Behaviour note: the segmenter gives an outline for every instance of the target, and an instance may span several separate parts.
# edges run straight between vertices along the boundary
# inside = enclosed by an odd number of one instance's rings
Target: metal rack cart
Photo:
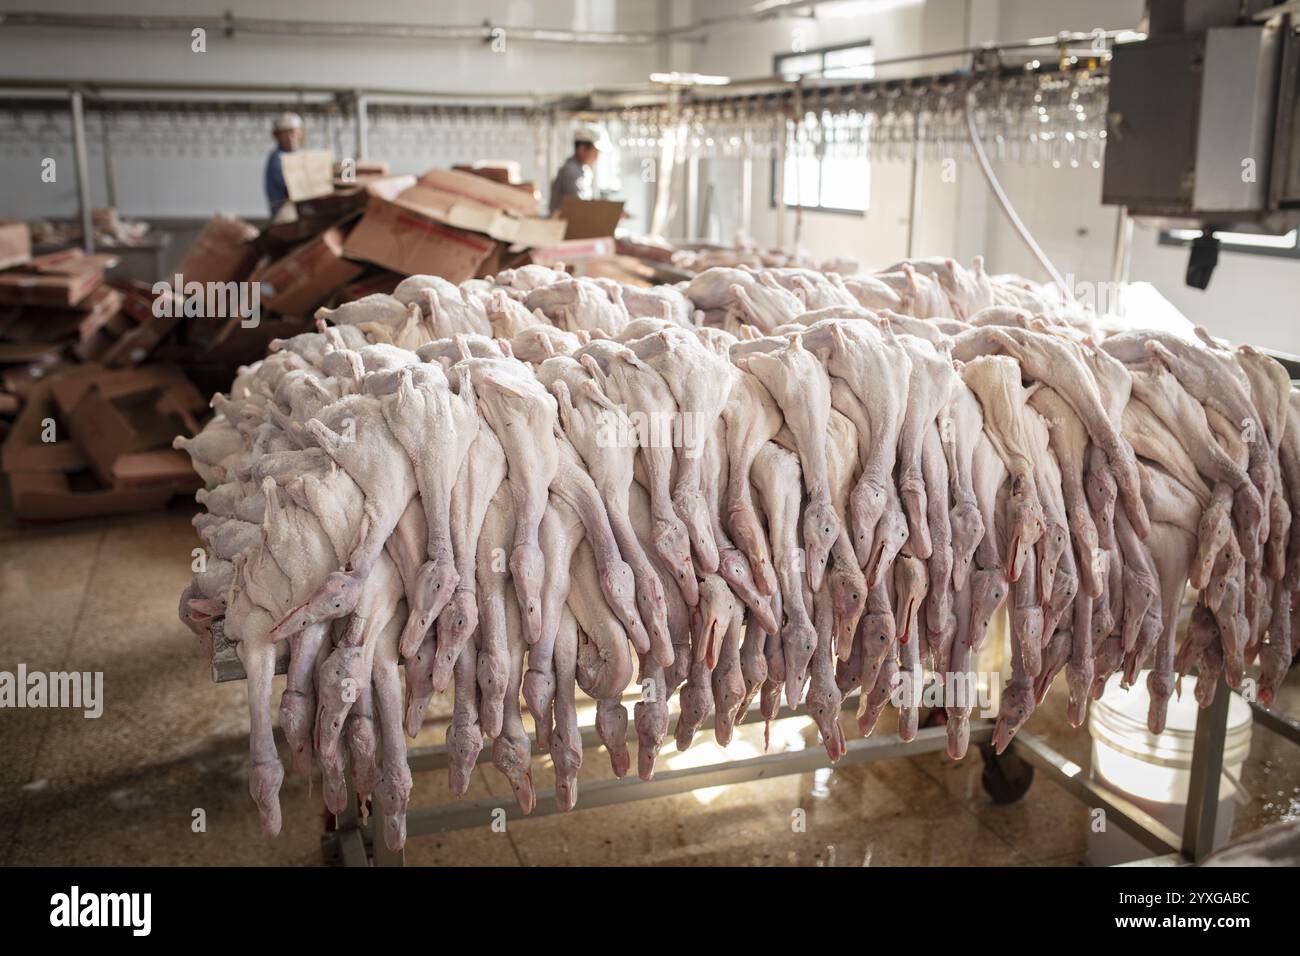
[[[1086,769],[1058,752],[1041,737],[1021,730],[1005,753],[996,756],[990,743],[994,721],[971,720],[970,744],[978,746],[985,764],[982,785],[996,803],[1013,802],[1023,797],[1039,772],[1087,806],[1104,810],[1107,820],[1145,847],[1162,863],[1198,862],[1214,851],[1226,728],[1231,691],[1221,678],[1211,705],[1198,712],[1183,834],[1176,834],[1132,802],[1090,779]],[[657,798],[701,789],[944,751],[947,733],[942,726],[921,729],[912,741],[867,737],[849,741],[845,755],[833,766],[820,746],[659,773],[650,782],[631,777],[583,783],[581,801],[574,811]],[[353,796],[332,830],[321,837],[325,862],[351,866],[401,866],[405,855],[388,850],[374,814],[363,820]],[[407,839],[485,825],[503,810],[506,819],[525,819],[511,795],[479,798],[412,810],[407,815]],[[219,621],[214,626],[212,673],[215,683],[243,679],[243,668]],[[1300,724],[1252,703],[1254,715],[1262,726],[1300,745]],[[407,760],[413,772],[445,768],[449,760],[446,745],[410,749]],[[558,813],[554,789],[539,790],[531,819]],[[584,750],[600,743],[593,726],[580,728]],[[764,719],[755,705],[736,721],[739,725]],[[775,719],[795,717],[802,712],[782,707]],[[856,695],[844,698],[844,709],[856,707]],[[711,730],[715,718],[711,715],[700,729]],[[491,760],[485,749],[478,762]]]

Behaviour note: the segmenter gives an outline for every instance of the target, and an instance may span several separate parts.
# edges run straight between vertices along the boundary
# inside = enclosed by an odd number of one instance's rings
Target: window
[[[1300,229],[1293,229],[1282,236],[1224,231],[1217,231],[1213,234],[1220,240],[1222,251],[1253,253],[1264,255],[1300,258]],[[1202,230],[1190,229],[1173,229],[1161,231],[1159,238],[1160,244],[1187,246],[1195,239],[1202,235]]]
[[[788,80],[794,80],[807,76],[830,79],[870,79],[875,77],[874,60],[874,51],[870,41],[860,41],[855,43],[803,52],[777,55],[774,59],[774,72]]]
[[[869,206],[870,167],[866,160],[856,156],[846,157],[827,155],[823,144],[815,155],[789,156],[786,160],[783,198],[786,206],[861,215]],[[875,76],[874,51],[869,40],[852,44],[809,51],[779,55],[774,58],[774,73],[791,80],[806,76],[833,79],[869,79]],[[776,164],[773,160],[772,205],[776,203]]]

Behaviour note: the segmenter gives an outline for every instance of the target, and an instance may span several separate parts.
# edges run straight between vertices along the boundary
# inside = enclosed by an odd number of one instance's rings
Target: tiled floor
[[[98,721],[60,710],[0,710],[0,864],[317,864],[322,826],[318,783],[288,779],[282,791],[284,830],[276,840],[263,840],[246,787],[246,705],[243,684],[212,685],[192,639],[175,617],[176,599],[190,577],[190,550],[197,545],[186,505],[162,513],[59,526],[18,527],[0,518],[0,670],[101,670],[105,676],[105,711]],[[410,864],[513,865],[558,864],[677,865],[1077,865],[1086,862],[1088,811],[1041,776],[1023,801],[994,806],[980,784],[981,759],[974,753],[961,764],[933,755],[783,777],[626,805],[509,823],[503,834],[486,827],[412,840],[406,854]],[[1237,834],[1300,815],[1300,752],[1258,727],[1242,781],[1253,798],[1237,812]],[[1086,767],[1088,735],[1065,724],[1059,684],[1027,726]],[[412,806],[432,806],[448,799],[445,771],[417,773]],[[798,720],[773,731],[776,747],[820,747],[810,720]],[[488,763],[474,771],[469,796],[511,798],[509,787]],[[702,733],[684,759],[667,743],[660,767],[725,754]],[[752,756],[762,751],[762,726],[743,727],[725,755]],[[604,751],[588,750],[579,781],[604,779],[611,774]],[[1281,706],[1292,715],[1300,711],[1300,675],[1293,675]],[[550,785],[549,758],[533,760],[539,788]],[[441,743],[441,725],[433,720],[418,742]],[[207,825],[202,833],[192,825],[199,810]],[[434,702],[440,715],[450,711],[446,700]],[[799,809],[806,826],[791,825]],[[845,732],[857,735],[849,714]]]

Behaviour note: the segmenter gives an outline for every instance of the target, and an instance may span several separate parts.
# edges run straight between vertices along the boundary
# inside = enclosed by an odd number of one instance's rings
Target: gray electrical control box
[[[1294,131],[1295,100],[1282,80],[1285,47],[1295,42],[1289,27],[1276,24],[1214,27],[1195,33],[1154,36],[1142,42],[1116,46],[1110,72],[1106,155],[1103,179],[1103,203],[1127,206],[1130,215],[1157,219],[1276,227],[1282,221],[1278,210],[1289,202],[1286,172],[1293,157],[1275,154]],[[1280,162],[1277,181],[1270,179],[1275,162]],[[1289,115],[1279,116],[1279,99]]]

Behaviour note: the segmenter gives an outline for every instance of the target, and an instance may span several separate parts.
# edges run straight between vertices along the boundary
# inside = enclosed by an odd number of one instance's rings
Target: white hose
[[[1020,237],[1060,291],[1065,301],[1073,301],[1072,293],[1063,279],[1021,220],[1001,186],[991,167],[982,143],[976,129],[973,109],[974,91],[968,93],[965,102],[965,117],[968,134],[978,163],[994,195],[1007,218]]]

